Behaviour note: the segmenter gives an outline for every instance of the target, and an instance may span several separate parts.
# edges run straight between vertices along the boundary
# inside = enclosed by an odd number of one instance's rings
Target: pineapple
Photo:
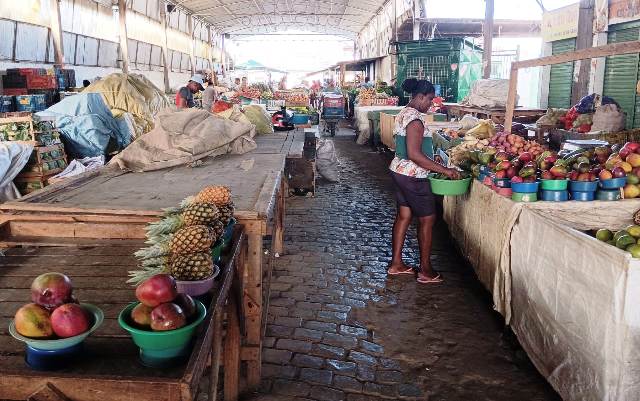
[[[207,225],[213,223],[219,216],[218,208],[212,203],[192,203],[182,210],[181,214],[175,214],[165,218],[157,222],[151,223],[147,228],[147,235],[150,237],[172,233],[185,226],[202,225]]]
[[[214,237],[214,242],[221,238],[224,233],[225,229],[225,225],[220,220],[216,220],[210,227],[213,233]]]
[[[640,210],[639,210],[635,212],[633,216],[634,223],[637,225],[640,225]]]
[[[194,203],[195,203],[195,196],[189,196],[181,201],[180,205],[176,207],[172,207],[163,209],[163,217],[170,217],[179,214],[181,214],[185,208]]]
[[[201,225],[183,227],[175,233],[169,244],[172,254],[182,254],[208,251],[213,243],[214,239],[213,233],[209,227]]]
[[[147,259],[142,261],[140,270],[129,271],[129,280],[127,280],[127,283],[133,283],[134,285],[138,285],[147,279],[157,274],[166,273],[170,272],[169,260],[169,256],[164,256],[160,257],[155,257]]]
[[[231,194],[230,190],[226,187],[222,186],[209,186],[201,190],[196,196],[195,202],[202,202],[213,203],[217,206],[223,206],[229,204],[231,201]]]
[[[234,213],[234,206],[233,202],[230,202],[229,204],[221,206],[218,207],[219,213],[219,218],[223,225],[226,226],[228,225],[232,218]]]
[[[213,263],[211,255],[207,252],[199,252],[189,254],[177,255],[172,258],[170,270],[172,275],[176,280],[187,281],[202,280],[210,277],[213,273]]]

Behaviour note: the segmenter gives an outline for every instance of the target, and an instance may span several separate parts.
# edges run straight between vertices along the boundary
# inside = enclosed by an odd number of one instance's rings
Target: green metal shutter
[[[550,73],[548,99],[548,108],[569,108],[573,105],[571,103],[572,83],[574,68],[574,62],[567,62],[569,63],[557,64],[550,66]],[[566,39],[552,42],[552,55],[567,53],[575,50],[575,38]]]
[[[612,56],[606,58],[603,94],[612,98],[618,102],[627,115],[626,128],[636,127],[640,127],[640,97],[636,95],[636,85],[638,80],[639,60],[639,53],[622,55]],[[620,29],[615,26],[610,26],[610,31],[608,34],[608,43],[616,43],[639,40],[640,38],[640,28],[636,27]]]

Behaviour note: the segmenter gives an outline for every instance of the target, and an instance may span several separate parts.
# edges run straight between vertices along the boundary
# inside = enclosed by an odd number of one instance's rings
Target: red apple
[[[532,176],[531,176],[524,178],[524,182],[531,183],[536,182],[536,176],[534,175]]]
[[[52,310],[65,303],[71,298],[73,289],[71,281],[66,275],[54,272],[45,273],[35,278],[31,286],[31,298],[33,302],[46,308]]]
[[[541,179],[545,180],[549,180],[553,179],[553,175],[547,170],[545,170],[541,172]]]
[[[517,170],[513,166],[511,167],[510,167],[506,170],[506,174],[507,178],[511,178],[515,176],[517,174]]]
[[[139,285],[136,289],[136,298],[142,303],[150,307],[155,307],[161,304],[173,301],[177,295],[177,289],[175,279],[171,276],[167,274],[159,274],[151,277]]]
[[[533,159],[533,157],[531,153],[527,152],[524,152],[519,155],[519,160],[525,163],[531,162]]]
[[[192,297],[186,294],[180,293],[173,302],[181,308],[185,315],[187,320],[196,315],[197,311],[197,307],[195,302]]]
[[[621,167],[613,167],[615,168],[611,171],[614,178],[621,178],[626,176],[626,174],[625,170]]]
[[[590,177],[589,173],[580,173],[577,178],[578,181],[590,181]]]
[[[139,327],[144,328],[150,328],[151,322],[151,313],[153,308],[146,305],[140,303],[133,308],[131,312],[131,318]]]
[[[570,174],[569,172],[569,179],[573,181],[577,181],[580,174],[576,171],[574,170],[573,172],[572,170]]]
[[[85,332],[90,328],[90,324],[88,316],[84,309],[80,305],[71,303],[60,306],[53,311],[51,315],[51,325],[56,335],[62,338],[72,337]]]
[[[179,306],[173,303],[164,303],[154,308],[151,314],[151,328],[155,331],[161,331],[174,330],[182,327],[186,325],[186,316]]]
[[[612,172],[606,169],[602,169],[599,173],[598,176],[600,180],[606,180],[614,178]]]
[[[619,154],[620,158],[624,160],[628,155],[632,153],[628,148],[624,147],[620,150]]]
[[[636,142],[627,142],[624,146],[624,148],[626,148],[630,150],[630,152],[637,152],[640,147],[640,143]]]
[[[53,330],[51,325],[50,314],[48,310],[41,306],[34,303],[23,305],[16,313],[14,319],[16,331],[23,336],[31,338],[47,338],[53,336]]]
[[[500,170],[495,173],[495,178],[500,179],[502,179],[506,178],[506,170]]]
[[[525,180],[521,177],[519,176],[515,176],[511,178],[511,183],[523,183],[524,181]]]
[[[565,178],[567,174],[567,169],[563,166],[555,165],[549,170],[550,172],[554,177]]]

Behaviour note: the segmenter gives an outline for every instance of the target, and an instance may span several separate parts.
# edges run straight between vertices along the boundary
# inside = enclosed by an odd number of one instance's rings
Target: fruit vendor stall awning
[[[282,73],[287,73],[284,71],[266,66],[254,60],[248,60],[247,62],[239,64],[234,67],[235,70],[256,71],[262,71]]]

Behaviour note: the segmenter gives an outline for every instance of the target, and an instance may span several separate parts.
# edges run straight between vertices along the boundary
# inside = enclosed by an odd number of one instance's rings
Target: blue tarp
[[[81,93],[73,96],[66,97],[60,102],[37,114],[45,116],[54,116],[56,120],[56,125],[60,131],[68,154],[72,158],[80,158],[107,155],[108,151],[124,149],[131,142],[133,134],[125,120],[114,118],[110,110],[99,93]]]

